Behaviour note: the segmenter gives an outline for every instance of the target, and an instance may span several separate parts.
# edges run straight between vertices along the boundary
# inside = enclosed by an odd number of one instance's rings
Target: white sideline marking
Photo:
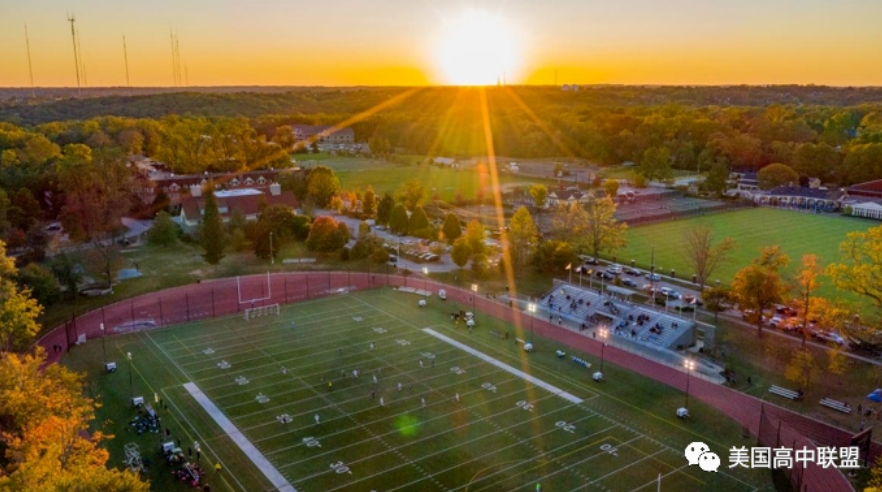
[[[537,386],[541,387],[562,398],[575,404],[579,404],[584,402],[584,400],[575,396],[524,372],[499,361],[481,352],[437,332],[430,328],[423,328],[422,331],[477,357],[494,366],[521,378]]]
[[[218,408],[193,382],[184,383],[184,387],[231,439],[268,479],[279,492],[297,492],[293,485],[288,482],[285,478],[241,432],[237,428]]]

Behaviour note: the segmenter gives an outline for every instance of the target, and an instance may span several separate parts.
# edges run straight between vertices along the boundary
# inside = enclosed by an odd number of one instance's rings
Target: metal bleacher
[[[584,288],[572,285],[558,286],[540,300],[540,306],[552,316],[558,316],[579,323],[584,323],[591,327],[605,324],[610,330],[610,334],[635,341],[639,343],[660,348],[671,348],[685,331],[691,329],[695,324],[691,321],[681,317],[657,311],[645,306],[635,304]],[[642,318],[643,323],[637,322]]]

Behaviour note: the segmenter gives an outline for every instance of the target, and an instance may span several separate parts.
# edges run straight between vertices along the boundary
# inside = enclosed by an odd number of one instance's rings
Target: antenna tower
[[[27,49],[28,61],[30,81],[31,86],[32,90],[32,97],[36,96],[35,95],[35,91],[33,75],[32,66],[31,51],[30,53],[29,38],[27,24],[25,24],[26,45]]]
[[[123,37],[124,55],[125,65],[126,79],[126,83],[127,87],[131,87],[130,83],[128,62],[127,51],[126,37],[124,35]]]
[[[71,25],[71,29],[72,41],[74,50],[75,62],[76,73],[77,87],[77,95],[80,96],[81,94],[80,69],[80,64],[78,50],[78,46],[76,34],[75,21],[75,16],[68,14],[68,20]]]

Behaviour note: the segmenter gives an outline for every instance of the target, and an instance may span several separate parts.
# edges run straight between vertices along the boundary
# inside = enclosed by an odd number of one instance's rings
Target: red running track
[[[195,320],[234,314],[250,307],[252,303],[240,304],[239,299],[267,298],[252,304],[257,306],[276,303],[284,304],[333,295],[346,289],[361,290],[385,286],[397,287],[406,285],[417,288],[446,289],[450,299],[466,304],[475,303],[476,309],[522,327],[528,318],[523,312],[493,300],[477,296],[473,301],[471,292],[428,280],[376,273],[326,271],[272,274],[268,285],[266,276],[260,275],[241,277],[241,291],[236,278],[212,280],[151,293],[115,303],[79,316],[47,333],[38,342],[48,353],[50,362],[59,361],[61,354],[51,350],[56,344],[69,351],[79,335],[85,334],[88,339],[103,336],[99,325],[103,322],[108,334],[121,333],[149,329],[149,325],[139,323],[150,319],[157,326],[165,326]],[[784,423],[780,432],[782,445],[786,447],[849,446],[852,433],[745,394],[699,378],[691,378],[690,395],[717,409],[746,428],[755,436],[760,432],[760,420]],[[605,360],[685,392],[686,380],[682,371],[607,345],[605,352]],[[795,473],[798,490],[825,492],[852,491],[853,487],[837,468],[823,468],[811,464]],[[600,342],[591,338],[536,318],[532,326],[540,335],[596,356],[600,356]],[[878,454],[879,446],[874,443],[872,455]],[[764,436],[770,431],[765,423]],[[772,433],[777,436],[779,429],[772,429]]]

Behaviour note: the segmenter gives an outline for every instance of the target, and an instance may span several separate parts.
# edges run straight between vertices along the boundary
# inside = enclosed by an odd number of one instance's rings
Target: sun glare
[[[467,10],[461,16],[446,23],[438,41],[437,56],[438,68],[445,83],[457,85],[492,85],[504,77],[511,77],[517,67],[518,57],[517,38],[512,28],[502,17],[483,10]]]

